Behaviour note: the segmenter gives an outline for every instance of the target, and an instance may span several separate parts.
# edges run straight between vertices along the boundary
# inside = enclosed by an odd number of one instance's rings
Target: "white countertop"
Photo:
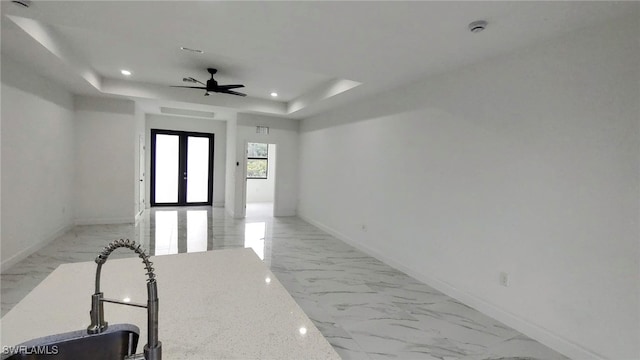
[[[164,359],[341,359],[276,278],[250,248],[152,257],[157,278],[159,301],[159,334]],[[96,264],[92,262],[61,265],[9,312],[1,319],[2,346],[12,346],[34,338],[86,328],[90,324],[89,312],[94,286]],[[140,258],[107,260],[102,270],[101,290],[106,298],[119,299],[130,298],[132,302],[146,303],[146,275]],[[141,330],[138,353],[146,343],[146,309],[105,303],[105,318],[110,324],[129,323],[137,325]]]

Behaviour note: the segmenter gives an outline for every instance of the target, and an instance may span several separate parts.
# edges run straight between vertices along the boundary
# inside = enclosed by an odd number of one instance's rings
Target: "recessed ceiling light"
[[[279,94],[275,92],[271,92],[270,96],[271,95],[273,97],[277,97],[278,95]]]
[[[187,47],[180,47],[181,50],[197,53],[201,54],[205,53],[202,50],[189,48]]]
[[[131,71],[123,69],[122,71],[121,69],[121,74],[127,76],[128,76],[132,75]]]

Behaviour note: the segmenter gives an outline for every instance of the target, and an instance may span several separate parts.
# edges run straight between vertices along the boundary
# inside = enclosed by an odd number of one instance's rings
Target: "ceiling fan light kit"
[[[217,73],[217,69],[213,68],[209,68],[206,70],[210,73],[211,77],[206,83],[206,84],[192,77],[184,77],[183,80],[184,82],[197,83],[205,86],[171,86],[174,87],[196,89],[204,89],[205,91],[204,96],[209,96],[210,92],[221,93],[239,96],[246,96],[246,94],[234,91],[231,89],[241,88],[245,86],[241,84],[225,85],[219,85],[213,77],[213,75]]]

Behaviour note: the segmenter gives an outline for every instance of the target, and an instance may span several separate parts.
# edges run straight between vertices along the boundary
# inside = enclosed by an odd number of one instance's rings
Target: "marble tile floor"
[[[253,203],[247,203],[247,210],[246,217],[269,217],[273,216],[273,208],[274,204],[271,202],[257,202]]]
[[[244,247],[252,247],[268,266],[343,359],[425,359],[500,360],[568,359],[560,354],[487,316],[384,264],[296,217],[275,218],[249,204],[246,219],[231,219],[222,209],[206,207],[194,208],[165,208],[148,210],[138,224],[77,226],[42,249],[1,274],[2,316],[61,263],[92,261],[106,243],[117,238],[130,238],[142,243],[154,255]],[[121,257],[134,256],[123,250],[116,250],[112,256]]]

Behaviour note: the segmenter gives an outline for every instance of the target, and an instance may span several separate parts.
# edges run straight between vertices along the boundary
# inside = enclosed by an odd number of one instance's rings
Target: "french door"
[[[151,169],[150,200],[151,206],[176,206],[199,205],[212,205],[213,191],[213,156],[214,134],[155,129],[151,129]]]

